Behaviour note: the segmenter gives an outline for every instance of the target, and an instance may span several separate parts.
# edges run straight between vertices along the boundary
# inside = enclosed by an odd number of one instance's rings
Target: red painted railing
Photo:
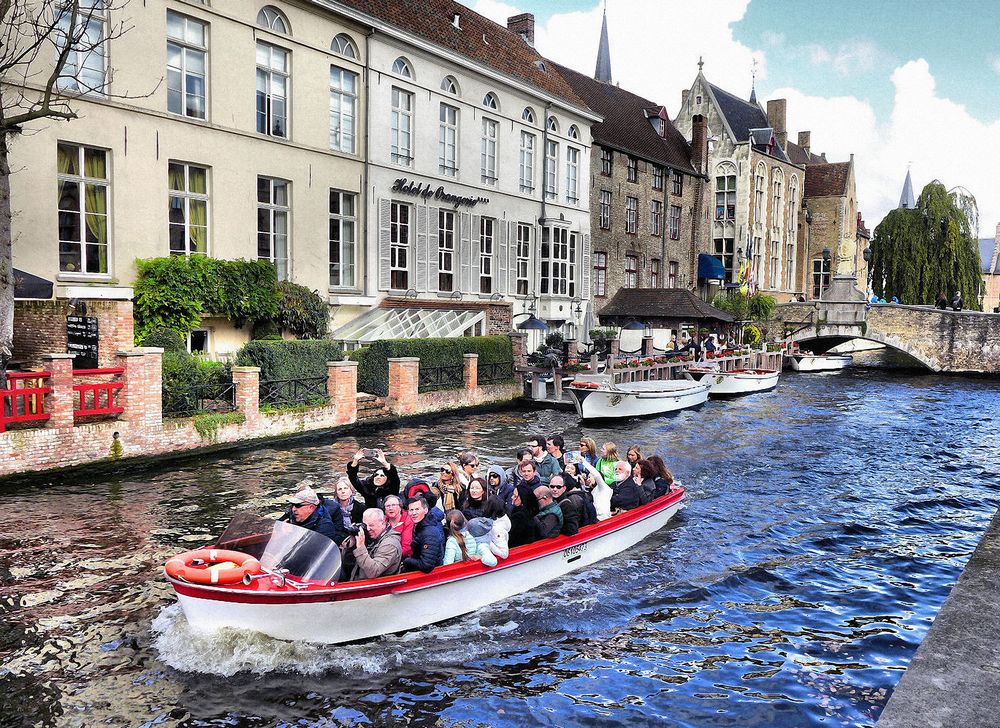
[[[7,389],[0,389],[0,432],[5,432],[8,424],[33,421],[44,422],[50,418],[50,414],[44,411],[44,396],[52,390],[43,381],[50,376],[49,372],[41,371],[38,372],[8,372],[7,377]]]
[[[124,408],[115,404],[115,393],[124,387],[124,383],[119,381],[78,384],[73,385],[74,392],[79,396],[74,411],[74,417],[120,414],[124,412]],[[119,376],[124,373],[124,368],[105,368],[101,369],[82,369],[73,371],[74,378],[106,375]]]

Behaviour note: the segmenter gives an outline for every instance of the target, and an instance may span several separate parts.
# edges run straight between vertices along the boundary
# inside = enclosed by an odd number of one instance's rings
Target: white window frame
[[[534,164],[536,136],[526,131],[521,132],[519,167],[519,184],[521,192],[529,194],[535,192],[534,179]]]
[[[290,66],[291,52],[280,47],[258,40],[256,44],[257,59],[256,72],[256,89],[255,126],[257,133],[277,138],[290,138],[290,84]],[[276,80],[283,84],[283,96],[274,93]],[[276,102],[279,98],[284,112],[278,114],[275,110]],[[260,108],[263,99],[263,110]]]
[[[669,228],[669,236],[671,240],[679,240],[680,236],[682,209],[679,205],[671,205],[669,209],[669,216],[668,220]]]
[[[329,284],[331,288],[357,289],[356,270],[357,232],[357,193],[330,188],[329,193],[329,233],[330,273]],[[337,249],[336,262],[333,254]]]
[[[612,223],[612,191],[601,189],[599,192],[599,225],[601,229],[611,229]]]
[[[58,266],[60,275],[81,276],[107,278],[111,271],[111,204],[110,153],[105,149],[66,142],[57,142],[57,157],[59,147],[73,150],[75,154],[77,174],[57,172],[57,187],[61,190],[64,184],[75,184],[77,189],[77,209],[71,210],[63,207],[61,192],[57,206],[57,221],[65,215],[76,215],[79,235],[79,240],[64,239],[62,232],[63,226],[57,223],[59,250],[59,259]],[[86,176],[85,160],[88,152],[101,154],[104,159],[104,178]],[[105,247],[105,270],[88,270],[87,254],[89,246]],[[103,190],[105,213],[87,212],[87,187]],[[88,217],[103,218],[106,239],[104,243],[88,241],[89,227],[87,221]],[[80,267],[76,270],[64,269],[62,259],[64,245],[76,246],[79,252]]]
[[[186,346],[188,353],[194,354],[196,353],[193,347],[193,338],[195,334],[204,334],[205,346],[203,353],[206,355],[211,355],[211,331],[207,329],[194,329],[189,331],[186,337]]]
[[[660,266],[661,262],[659,258],[650,258],[650,288],[660,288]]]
[[[580,150],[571,146],[567,146],[566,155],[566,200],[568,204],[575,205],[579,203],[579,164]]]
[[[480,218],[479,255],[479,294],[493,294],[493,259],[495,248],[497,221],[493,218],[484,216]]]
[[[667,278],[667,288],[676,288],[678,283],[679,263],[676,261],[668,261]]]
[[[594,252],[593,273],[593,295],[596,297],[606,297],[607,293],[607,280],[608,256],[606,252],[600,251]]]
[[[459,159],[459,125],[460,113],[457,107],[441,102],[439,110],[439,173],[445,176],[456,177],[458,173]]]
[[[483,117],[481,147],[481,183],[490,186],[496,186],[498,182],[498,166],[497,145],[499,124],[497,120],[487,117]]]
[[[546,200],[556,200],[558,197],[558,168],[559,146],[557,141],[550,139],[546,140],[545,159],[543,187]]]
[[[627,181],[631,183],[638,183],[639,177],[639,161],[637,157],[629,155],[627,158]]]
[[[455,252],[456,254],[455,242],[457,213],[453,210],[439,208],[438,233],[438,290],[444,292],[451,292],[455,290],[456,277]],[[450,276],[449,280],[445,282],[444,276]]]
[[[716,203],[715,220],[736,220],[736,196],[737,186],[735,170],[723,169],[716,177]]]
[[[168,216],[168,247],[170,255],[209,255],[211,250],[211,203],[210,199],[211,167],[172,160],[168,162],[168,204],[172,206],[173,199],[180,201],[184,219],[182,224],[185,244],[183,251],[169,249],[170,241],[169,230],[179,224],[170,221]],[[191,231],[191,202],[204,202],[205,208],[205,251],[190,251]],[[184,179],[184,190],[169,189],[169,182],[170,168],[173,164],[183,167]],[[204,172],[205,182],[205,194],[191,191],[190,177],[192,169]]]
[[[257,257],[261,260],[269,260],[275,267],[278,281],[290,280],[291,208],[291,182],[285,179],[263,175],[257,175]],[[262,184],[267,185],[266,201],[261,199]],[[267,230],[261,230],[262,215],[267,217]],[[284,224],[284,233],[279,231],[280,224]]]
[[[330,65],[330,149],[353,155],[356,151],[356,133],[358,90],[358,74],[335,65]]]
[[[771,240],[769,280],[769,288],[776,291],[780,286],[781,277],[780,273],[781,257],[781,242],[778,240]]]
[[[625,255],[623,287],[632,289],[639,287],[639,259],[638,255],[630,254]]]
[[[659,236],[662,230],[663,204],[661,200],[650,200],[650,233],[653,235]]]
[[[400,87],[393,86],[391,90],[391,101],[392,105],[391,118],[391,145],[390,149],[391,161],[396,164],[408,167],[412,166],[414,160],[413,153],[413,112],[414,94]]]
[[[602,176],[612,176],[613,172],[613,151],[610,149],[601,147],[601,172]]]
[[[84,48],[71,48],[67,56],[62,73],[55,84],[59,89],[87,94],[105,95],[104,88],[108,80],[107,45],[107,18],[103,2],[94,2],[92,8],[83,7],[84,2],[77,8],[76,25],[71,29],[69,25],[74,6],[68,1],[54,7],[56,31],[52,36],[57,58],[70,34],[81,42]],[[88,78],[85,72],[95,74]]]
[[[664,168],[658,165],[653,165],[652,172],[652,188],[658,191],[662,191],[664,187]]]
[[[754,223],[763,225],[764,221],[764,208],[766,175],[766,169],[762,163],[757,166],[755,180]]]
[[[413,207],[409,204],[393,200],[390,204],[390,290],[410,290],[410,280],[409,276],[411,243],[412,239]],[[405,285],[395,285],[395,281],[402,280]]]
[[[542,228],[542,237],[540,253],[541,268],[540,291],[542,295],[575,297],[576,285],[575,269],[576,263],[577,233],[560,226],[547,226]]]
[[[339,33],[331,40],[331,49],[334,53],[353,60],[358,60],[358,52],[357,47],[353,39],[347,33]]]
[[[625,203],[625,232],[628,234],[637,234],[638,197],[627,196]]]
[[[168,113],[199,119],[208,119],[208,23],[168,9],[167,14],[167,72],[166,76]],[[189,94],[189,79],[200,79],[203,95]],[[200,115],[197,108],[191,109],[191,101],[201,99]],[[180,87],[176,89],[171,89],[171,81],[175,74]],[[172,48],[180,64],[171,67]],[[171,34],[172,24],[179,24],[179,33]],[[177,108],[171,108],[172,99],[177,98]],[[200,74],[196,69],[200,60]]]
[[[722,261],[725,272],[727,277],[727,281],[731,282],[735,281],[735,277],[737,272],[735,266],[735,238],[722,235],[723,236],[713,238],[713,254]]]
[[[517,226],[516,251],[516,295],[527,296],[531,290],[531,261],[533,232],[534,228],[532,224],[518,222]]]

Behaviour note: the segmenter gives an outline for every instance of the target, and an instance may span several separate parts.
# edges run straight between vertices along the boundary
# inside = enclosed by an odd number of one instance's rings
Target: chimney
[[[688,102],[690,90],[685,88],[682,92],[682,109]]]
[[[784,150],[787,146],[786,111],[787,103],[786,99],[776,99],[767,101],[767,116],[770,124],[775,134],[778,145]]]
[[[800,131],[798,134],[798,144],[804,151],[807,155],[810,153],[811,133],[810,131]]]
[[[704,115],[698,114],[692,117],[692,166],[700,173],[704,174],[707,170],[708,156],[708,133],[707,120]]]
[[[530,13],[523,13],[523,14],[512,16],[507,19],[507,26],[508,30],[521,36],[524,41],[530,46],[534,47],[534,15]]]

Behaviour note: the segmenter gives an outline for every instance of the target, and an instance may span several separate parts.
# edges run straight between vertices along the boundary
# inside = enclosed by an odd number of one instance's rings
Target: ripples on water
[[[667,528],[615,559],[469,617],[412,633],[344,647],[286,643],[232,630],[206,636],[189,628],[159,570],[167,557],[216,535],[237,509],[276,514],[295,480],[340,472],[360,439],[318,439],[184,462],[173,468],[78,484],[65,479],[0,491],[6,511],[0,557],[0,725],[241,726],[393,724],[403,722],[471,726],[572,725],[775,726],[872,725],[997,506],[1000,437],[989,413],[1000,411],[996,382],[928,376],[900,376],[859,369],[836,375],[786,375],[774,393],[707,405],[698,412],[585,430],[588,436],[661,453],[688,487],[688,506]],[[366,445],[385,445],[405,475],[432,471],[441,458],[468,447],[479,451],[483,463],[505,462],[530,432],[565,431],[568,442],[582,434],[574,417],[546,411],[447,416],[438,422],[360,435]]]

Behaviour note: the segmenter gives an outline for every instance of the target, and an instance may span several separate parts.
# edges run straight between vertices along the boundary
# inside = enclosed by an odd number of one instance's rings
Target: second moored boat
[[[658,415],[705,404],[709,394],[709,385],[688,378],[676,380],[656,380],[620,383],[615,383],[612,375],[582,375],[575,378],[567,388],[572,398],[578,413],[582,419],[622,418]]]

